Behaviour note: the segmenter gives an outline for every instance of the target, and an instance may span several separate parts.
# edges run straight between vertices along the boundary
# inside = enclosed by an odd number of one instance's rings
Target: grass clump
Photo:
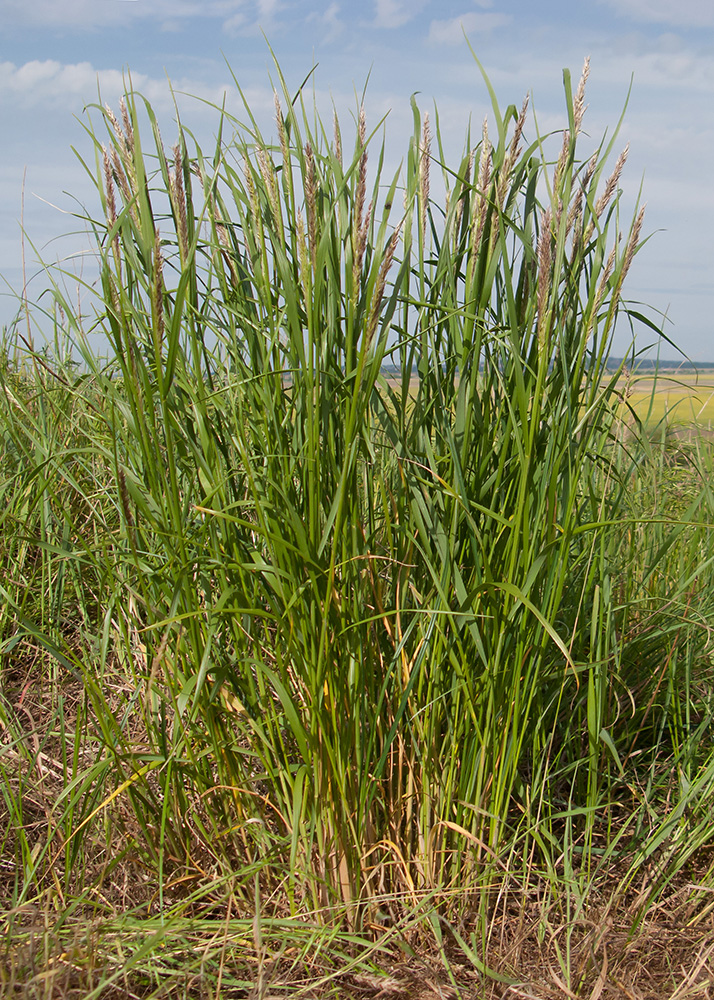
[[[397,175],[383,178],[384,151],[359,107],[351,153],[336,117],[331,133],[279,77],[273,143],[245,107],[247,126],[219,108],[216,147],[206,154],[179,120],[177,142],[167,154],[151,107],[132,91],[88,133],[100,212],[90,214],[100,269],[89,316],[80,314],[54,282],[55,349],[38,353],[20,323],[6,334],[0,398],[2,738],[4,986],[104,995],[264,996],[286,989],[414,992],[407,966],[440,989],[600,995],[609,955],[626,990],[638,988],[627,960],[665,900],[676,900],[690,950],[700,948],[696,974],[662,971],[658,989],[706,989],[709,945],[701,930],[706,920],[714,765],[709,744],[711,493],[701,478],[707,455],[690,456],[685,487],[664,479],[650,440],[623,431],[620,375],[607,367],[626,274],[641,244],[643,209],[621,230],[618,187],[627,151],[606,169],[615,139],[582,150],[587,64],[575,93],[564,74],[568,125],[556,145],[530,129],[527,107],[498,109],[455,166],[444,162],[438,130],[414,103],[414,135]],[[660,487],[677,498],[675,512],[650,499]],[[99,332],[110,349],[105,358],[89,345]]]

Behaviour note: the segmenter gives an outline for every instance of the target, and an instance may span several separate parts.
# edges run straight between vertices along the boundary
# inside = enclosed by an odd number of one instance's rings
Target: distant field
[[[671,423],[680,424],[696,423],[705,426],[714,426],[714,371],[709,369],[698,372],[689,370],[669,372],[655,377],[648,375],[633,379],[630,386],[629,401],[641,420],[651,424],[657,423],[666,417]],[[624,391],[624,378],[621,385]]]
[[[650,373],[632,378],[629,388],[629,403],[643,422],[654,426],[666,417],[671,424],[685,425],[696,424],[703,428],[714,429],[714,369],[708,368],[698,372],[691,370],[667,370],[656,378]],[[401,379],[401,375],[386,368],[383,373],[388,383],[394,388]],[[418,380],[414,375],[410,380],[411,394],[416,394]],[[626,389],[626,381],[623,376],[618,387],[624,393]]]

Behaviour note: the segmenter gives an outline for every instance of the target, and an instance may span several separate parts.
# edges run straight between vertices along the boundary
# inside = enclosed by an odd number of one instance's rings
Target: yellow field
[[[649,374],[632,379],[628,388],[623,377],[621,388],[629,393],[628,400],[641,420],[650,424],[657,423],[667,416],[669,423],[682,424],[696,424],[706,427],[714,427],[714,370],[709,369],[699,372],[687,370],[668,372],[655,378]]]
[[[714,368],[698,372],[690,370],[678,371],[674,370],[658,375],[656,379],[650,374],[631,377],[628,387],[625,376],[621,379],[618,387],[623,394],[628,392],[628,401],[643,422],[654,426],[666,417],[669,424],[682,425],[695,424],[699,427],[714,430]],[[385,377],[387,382],[396,387],[398,380],[390,371]],[[410,382],[411,395],[416,395],[418,380],[413,377]]]

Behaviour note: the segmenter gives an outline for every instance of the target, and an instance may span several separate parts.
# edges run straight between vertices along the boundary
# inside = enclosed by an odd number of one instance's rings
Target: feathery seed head
[[[569,213],[568,222],[568,232],[576,220],[580,216],[582,208],[583,196],[590,184],[597,165],[597,154],[593,154],[588,163],[582,178],[579,182],[577,193],[574,199]]]
[[[454,227],[454,240],[458,243],[464,209],[464,206],[471,178],[475,156],[475,150],[472,149],[470,153],[462,183],[460,192],[456,208]]]
[[[608,179],[603,193],[597,201],[595,205],[595,216],[599,218],[609,203],[617,187],[618,182],[628,156],[629,150],[629,142],[618,157],[612,173]]]
[[[106,103],[104,110],[112,126],[118,141],[123,151],[126,149],[126,139],[123,130],[110,106]]]
[[[305,178],[305,200],[307,215],[308,238],[311,260],[314,267],[317,257],[317,188],[315,163],[313,151],[309,141],[305,146],[306,173]]]
[[[228,266],[232,287],[237,289],[239,285],[239,276],[234,253],[234,248],[231,242],[228,227],[222,218],[218,209],[214,204],[215,220],[215,229],[220,247],[221,256]]]
[[[520,144],[529,106],[529,94],[526,94],[522,104],[522,108],[518,117],[509,149],[508,157],[513,164],[520,153]]]
[[[359,111],[358,134],[358,141],[362,151],[360,157],[355,198],[352,228],[353,252],[353,296],[356,300],[366,244],[371,203],[365,219],[363,216],[366,197],[367,173],[366,118],[363,104]]]
[[[359,164],[355,202],[355,219],[358,229],[361,227],[363,209],[366,196],[367,162],[368,155],[366,145],[366,118],[363,104],[360,108],[358,128],[358,141],[361,152]]]
[[[555,169],[553,177],[553,191],[554,195],[559,195],[563,175],[569,158],[572,146],[570,130],[565,129],[563,133],[563,140],[560,153]]]
[[[134,519],[132,514],[126,482],[126,476],[123,468],[120,467],[118,471],[118,487],[121,504],[127,525],[131,531],[134,527]]]
[[[537,250],[538,262],[538,282],[537,301],[538,323],[537,329],[539,343],[542,347],[547,336],[546,321],[551,280],[552,250],[552,234],[551,230],[552,216],[550,206],[541,214],[540,227]]]
[[[375,201],[371,200],[368,207],[358,235],[356,253],[353,265],[353,296],[356,301],[358,292],[360,279],[366,247],[368,232]]]
[[[479,168],[478,185],[478,189],[485,198],[490,178],[490,170],[492,159],[492,149],[489,141],[488,128],[488,121],[485,117],[482,128],[482,137]]]
[[[520,143],[526,118],[530,95],[526,95],[524,99],[520,113],[517,120],[512,139],[499,172],[499,178],[496,191],[496,200],[499,207],[503,206],[514,166],[520,154]]]
[[[487,203],[489,188],[491,180],[492,148],[489,140],[487,118],[483,118],[482,137],[480,156],[479,171],[473,201],[471,227],[469,271],[473,274],[473,269],[480,245],[487,213]]]
[[[276,120],[279,142],[283,158],[284,164],[287,164],[289,160],[289,154],[285,124],[282,112],[279,96],[276,90],[273,91]]]
[[[113,174],[112,165],[106,147],[102,146],[104,178],[105,182],[107,202],[107,221],[110,229],[114,226],[117,220],[117,215]],[[112,248],[118,273],[121,277],[121,262],[119,236],[117,231],[112,241]]]
[[[305,234],[305,226],[302,211],[299,207],[297,211],[296,221],[298,256],[298,261],[301,284],[305,292],[305,297],[307,301],[307,291],[309,283],[309,261],[307,245]]]
[[[163,295],[164,288],[163,279],[163,259],[161,249],[160,233],[157,227],[155,233],[154,256],[154,313],[156,337],[159,344],[163,343],[164,333],[164,318]]]
[[[114,185],[110,160],[106,147],[102,146],[103,164],[107,203],[107,217],[110,227],[114,225],[117,217]]]
[[[426,219],[430,190],[430,164],[431,132],[428,111],[424,116],[420,152],[419,177],[420,209],[420,230],[422,241],[426,239]]]
[[[109,106],[105,104],[105,111],[116,136],[119,155],[127,174],[132,187],[136,188],[136,177],[133,159],[134,153],[134,134],[125,104],[122,99],[120,103],[122,117],[127,133],[124,129]]]
[[[608,284],[613,272],[617,254],[617,242],[615,242],[608,257],[605,268],[602,273],[593,302],[589,323],[589,328],[594,322],[605,294]]]
[[[183,181],[183,171],[184,167],[180,144],[176,143],[173,149],[175,168],[169,179],[170,193],[172,198],[175,216],[180,256],[183,264],[188,256],[188,233],[186,196]]]
[[[593,153],[593,154],[588,162],[582,181],[582,189],[587,190],[597,167],[598,161],[597,153]]]
[[[277,184],[274,166],[265,149],[261,147],[257,151],[257,157],[260,173],[263,181],[275,224],[280,228],[282,218],[280,209]]]
[[[247,192],[253,219],[257,221],[261,219],[260,211],[253,173],[249,159],[245,156],[243,166]]]
[[[643,205],[639,211],[632,228],[625,252],[624,260],[622,270],[618,282],[618,291],[628,272],[632,262],[634,255],[637,250],[645,214],[646,205]]]
[[[606,292],[608,284],[613,272],[617,256],[617,248],[618,240],[616,240],[612,248],[598,284],[591,309],[587,321],[586,337],[588,336],[595,323],[598,313]],[[618,289],[616,288],[613,294],[613,301],[615,301],[618,294]]]
[[[139,219],[138,210],[135,201],[135,196],[126,174],[123,169],[121,161],[116,149],[112,148],[110,155],[114,177],[122,193],[125,205],[129,207],[131,217],[135,224],[139,227]]]
[[[380,310],[386,285],[386,280],[394,258],[401,232],[402,222],[400,222],[388,242],[379,271],[376,284],[369,317],[366,334],[368,348],[372,344],[378,324]]]
[[[125,99],[122,95],[120,102],[120,108],[126,140],[127,149],[133,153],[135,143],[133,126],[128,111]]]
[[[591,158],[584,173],[578,196],[578,209],[582,204],[582,197],[588,190],[590,186],[597,167],[598,160],[596,152]],[[582,243],[586,244],[589,240],[594,229],[594,222],[591,218],[585,229],[584,234],[582,232],[582,226],[579,227],[581,231],[579,238],[582,238]]]
[[[585,58],[581,76],[574,100],[573,108],[574,126],[574,133],[577,136],[581,130],[582,122],[587,106],[584,102],[585,89],[590,69],[590,56]]]
[[[333,122],[334,144],[334,154],[341,167],[343,163],[342,156],[341,132],[340,130],[339,121],[336,110],[333,110]]]

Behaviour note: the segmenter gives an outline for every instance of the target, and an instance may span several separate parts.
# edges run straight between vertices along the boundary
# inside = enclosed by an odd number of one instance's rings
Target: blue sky
[[[476,136],[489,106],[487,91],[462,36],[465,29],[504,106],[531,93],[541,130],[557,129],[565,123],[561,68],[568,66],[577,81],[585,55],[591,58],[586,128],[595,142],[618,121],[633,74],[633,90],[615,153],[630,141],[630,155],[622,180],[626,206],[634,205],[641,184],[648,207],[644,230],[653,237],[636,259],[626,285],[626,296],[668,313],[667,334],[694,360],[714,360],[714,4],[709,0],[594,0],[588,3],[522,0],[377,0],[201,0],[0,0],[0,136],[0,273],[16,290],[22,283],[20,225],[23,175],[26,169],[24,223],[28,236],[49,262],[87,247],[83,233],[57,239],[77,228],[71,196],[95,209],[91,186],[70,147],[91,156],[90,144],[81,126],[84,105],[96,100],[99,83],[103,100],[116,107],[125,71],[156,108],[166,144],[173,142],[172,111],[167,75],[176,89],[219,102],[225,89],[234,101],[227,60],[268,132],[272,107],[271,58],[261,31],[268,37],[291,87],[297,86],[315,61],[317,102],[327,110],[332,99],[340,112],[349,115],[369,73],[366,108],[372,124],[388,111],[388,149],[397,164],[412,128],[409,98],[415,91],[424,110],[437,104],[447,147],[454,158],[461,153],[470,116]],[[213,121],[202,104],[182,99],[183,120],[209,141]],[[0,297],[0,324],[8,321],[17,309],[12,296]],[[27,246],[27,273],[34,271],[32,250]]]

